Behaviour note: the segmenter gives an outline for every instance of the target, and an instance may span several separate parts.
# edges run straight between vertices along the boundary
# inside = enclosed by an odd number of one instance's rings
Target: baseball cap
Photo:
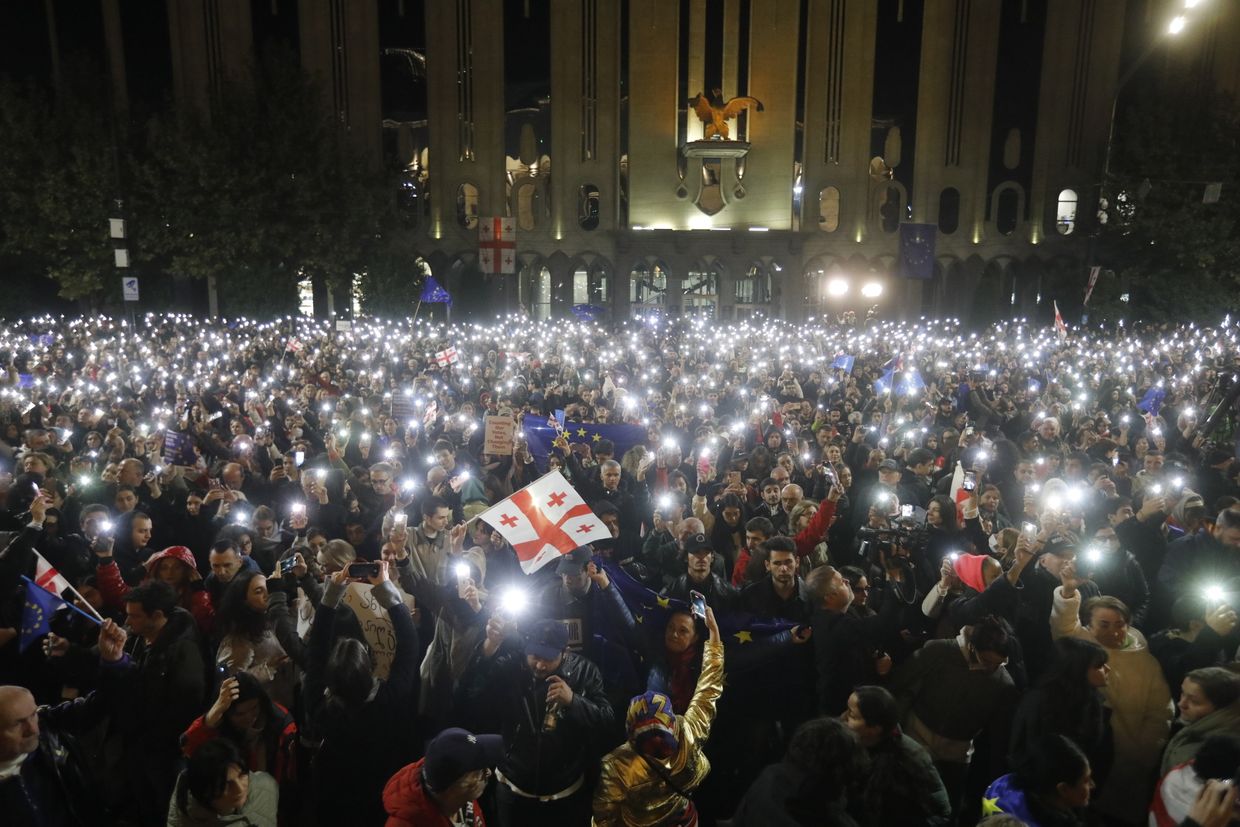
[[[704,550],[713,550],[711,544],[704,533],[697,533],[688,537],[684,542],[685,551],[690,554]]]
[[[502,736],[494,734],[474,734],[464,729],[455,727],[442,730],[428,745],[423,766],[423,780],[432,791],[443,791],[463,775],[476,770],[496,767],[504,753]]]
[[[552,661],[559,657],[568,645],[568,631],[564,621],[553,619],[546,619],[536,622],[524,638],[524,649],[526,654],[530,654],[542,660]]]
[[[886,459],[879,463],[878,468],[879,471],[888,471],[899,472],[901,469],[899,463],[892,459]]]
[[[592,551],[588,546],[579,546],[561,557],[557,565],[556,574],[579,574],[591,559]]]

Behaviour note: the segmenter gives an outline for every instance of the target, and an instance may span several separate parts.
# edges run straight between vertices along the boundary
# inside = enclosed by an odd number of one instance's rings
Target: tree
[[[0,154],[6,159],[0,166],[0,253],[13,257],[20,268],[52,278],[60,296],[96,306],[104,294],[114,272],[113,245],[109,239],[108,219],[115,215],[118,161],[124,149],[113,147],[105,90],[100,86],[100,75],[77,67],[67,72],[64,85],[56,94],[38,85],[0,81]]]
[[[1121,283],[1129,285],[1132,307],[1141,318],[1164,321],[1218,315],[1240,309],[1240,188],[1240,121],[1233,101],[1219,95],[1207,100],[1171,91],[1149,94],[1125,116],[1115,144],[1114,179],[1108,191],[1118,193],[1109,223],[1100,236],[1103,263],[1115,271],[1119,282],[1100,286],[1099,300],[1105,309],[1117,311]],[[1202,202],[1207,181],[1225,181],[1221,200],[1210,205]]]

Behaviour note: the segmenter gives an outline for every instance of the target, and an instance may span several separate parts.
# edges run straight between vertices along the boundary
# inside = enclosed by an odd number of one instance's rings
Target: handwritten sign
[[[366,643],[372,655],[374,666],[373,674],[376,678],[384,679],[388,677],[395,654],[397,642],[396,635],[388,612],[374,597],[371,585],[354,582],[350,582],[345,592],[343,601],[356,615]],[[401,595],[406,610],[413,610],[413,598],[403,593]]]
[[[485,427],[483,452],[489,454],[503,456],[511,455],[514,447],[515,421],[512,416],[503,416],[487,415],[484,420]]]

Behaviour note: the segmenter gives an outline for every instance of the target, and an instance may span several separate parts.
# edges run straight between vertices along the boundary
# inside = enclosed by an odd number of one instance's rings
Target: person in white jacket
[[[1108,650],[1111,673],[1103,694],[1112,713],[1115,763],[1094,809],[1130,824],[1144,820],[1147,803],[1144,794],[1134,794],[1139,790],[1145,790],[1167,739],[1173,714],[1169,690],[1158,661],[1149,651],[1147,641],[1139,630],[1129,626],[1130,611],[1121,600],[1108,596],[1093,598],[1086,604],[1088,625],[1081,625],[1081,598],[1077,589],[1086,579],[1077,575],[1074,563],[1066,563],[1060,573],[1061,586],[1055,589],[1050,621],[1054,638],[1073,636],[1097,642]]]

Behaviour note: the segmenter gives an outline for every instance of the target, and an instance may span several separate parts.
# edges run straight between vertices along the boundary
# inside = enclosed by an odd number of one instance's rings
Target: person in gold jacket
[[[705,612],[709,637],[704,648],[702,666],[693,697],[687,710],[679,716],[674,713],[670,697],[660,692],[648,692],[631,700],[626,719],[627,741],[604,757],[600,778],[593,797],[593,824],[597,827],[696,827],[698,819],[696,810],[689,796],[709,774],[710,766],[703,752],[722,689],[724,670],[724,649],[713,611],[708,607]]]

